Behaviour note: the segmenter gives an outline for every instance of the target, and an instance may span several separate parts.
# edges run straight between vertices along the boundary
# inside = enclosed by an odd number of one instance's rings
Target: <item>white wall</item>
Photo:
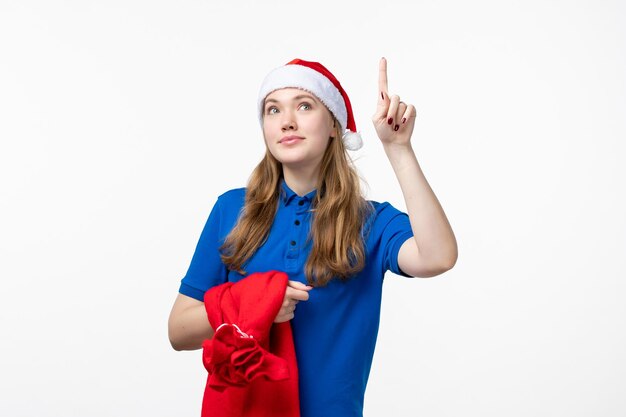
[[[380,334],[366,398],[365,416],[623,416],[626,412],[625,262],[626,234],[623,156],[626,136],[626,5],[616,1],[496,1],[330,2],[90,1],[41,1],[3,0],[0,4],[0,408],[2,416],[198,416],[206,375],[199,352],[174,352],[167,341],[166,319],[203,225],[218,193],[243,184],[264,150],[254,107],[258,88],[266,72],[296,57],[322,62],[335,73],[349,93],[367,146],[356,154],[358,167],[370,186],[369,197],[405,208],[401,193],[370,122],[377,98],[378,57],[388,57],[390,90],[417,107],[418,117],[413,142],[418,158],[457,235],[460,257],[454,269],[435,279],[386,278]]]

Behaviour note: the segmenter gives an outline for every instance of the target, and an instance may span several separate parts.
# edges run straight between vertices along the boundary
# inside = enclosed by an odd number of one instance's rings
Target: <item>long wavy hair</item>
[[[305,266],[305,275],[309,284],[322,287],[335,277],[346,280],[364,268],[366,253],[363,233],[367,219],[372,211],[372,206],[362,196],[359,177],[341,139],[343,131],[335,118],[335,138],[330,139],[321,162],[316,194],[311,206],[313,214],[311,229],[308,239],[312,242],[312,248]],[[280,182],[283,176],[282,165],[270,152],[267,146],[265,156],[252,173],[247,185],[245,201],[237,223],[226,238],[221,248],[221,259],[230,269],[245,274],[242,267],[266,241],[278,207],[280,194]]]

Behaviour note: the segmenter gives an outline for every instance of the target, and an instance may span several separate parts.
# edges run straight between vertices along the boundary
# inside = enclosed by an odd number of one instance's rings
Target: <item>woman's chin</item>
[[[307,158],[305,154],[294,149],[291,149],[285,152],[277,152],[273,154],[274,158],[284,165],[302,164],[307,162]]]

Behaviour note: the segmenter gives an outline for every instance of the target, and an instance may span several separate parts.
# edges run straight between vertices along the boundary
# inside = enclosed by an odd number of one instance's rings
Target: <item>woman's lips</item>
[[[282,138],[279,142],[279,143],[287,145],[295,143],[304,139],[304,138],[298,136],[290,135],[292,136],[287,136]]]

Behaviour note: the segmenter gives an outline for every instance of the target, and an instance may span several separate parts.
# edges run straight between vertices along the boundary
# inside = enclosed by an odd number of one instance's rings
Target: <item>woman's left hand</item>
[[[400,101],[400,97],[396,95],[389,96],[388,92],[387,73],[387,62],[385,58],[381,58],[379,65],[379,91],[377,107],[375,114],[371,117],[378,136],[383,145],[408,145],[415,125],[416,111],[414,106]]]

